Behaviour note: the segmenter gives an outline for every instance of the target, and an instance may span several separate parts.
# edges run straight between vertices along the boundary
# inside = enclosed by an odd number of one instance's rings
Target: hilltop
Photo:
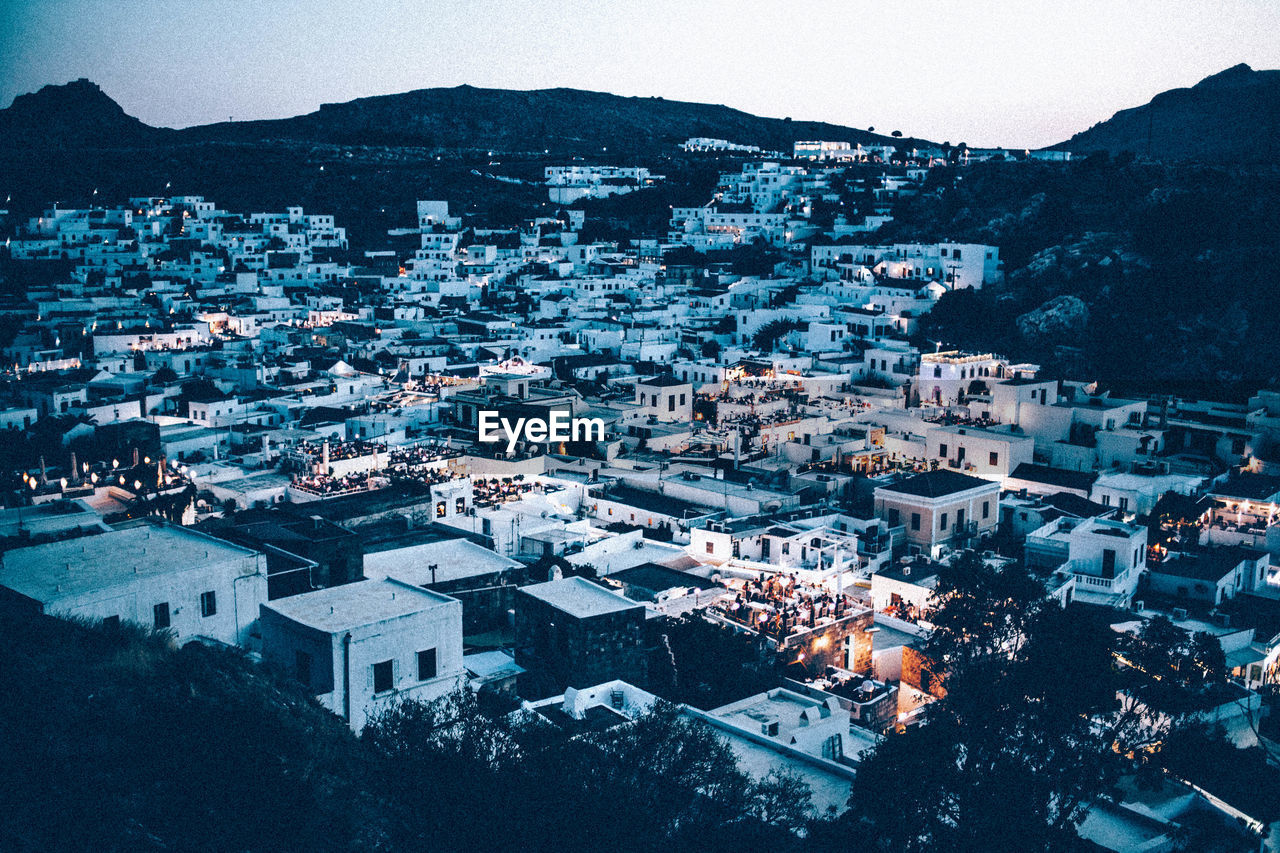
[[[44,146],[81,147],[151,145],[167,137],[168,131],[152,127],[129,115],[94,83],[84,78],[62,85],[46,85],[36,92],[17,96],[9,107],[0,111],[0,147],[25,148]]]
[[[706,136],[787,152],[796,138],[835,139],[857,143],[898,144],[914,142],[833,124],[756,116],[724,106],[668,100],[660,97],[629,97],[565,88],[526,91],[472,87],[432,88],[323,105],[315,112],[285,119],[224,122],[172,131],[152,127],[132,117],[91,81],[80,80],[61,86],[47,86],[35,93],[21,96],[0,113],[0,137],[7,148],[36,147],[50,142],[100,148],[211,142],[255,143],[280,140],[318,144],[414,146],[436,149],[547,153],[561,155],[650,155],[668,151],[689,137]]]
[[[1202,80],[1194,86],[1161,92],[1145,105],[1127,109],[1053,147],[1083,154],[1103,150],[1114,154],[1125,151],[1159,160],[1222,159],[1243,162],[1273,161],[1280,148],[1280,70],[1257,71],[1241,63]]]

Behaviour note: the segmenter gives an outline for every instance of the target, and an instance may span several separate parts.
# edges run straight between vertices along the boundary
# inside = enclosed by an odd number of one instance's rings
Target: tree
[[[1176,626],[1166,617],[1158,616],[1145,622],[1136,633],[1121,635],[1118,652],[1121,700],[1118,707],[1107,719],[1109,730],[1119,749],[1127,753],[1136,753],[1158,746],[1188,724],[1190,715],[1215,701],[1213,697],[1221,695],[1220,705],[1230,694],[1224,695],[1226,669],[1224,656],[1216,638],[1204,633],[1191,634]]]
[[[748,813],[762,822],[796,832],[807,826],[813,815],[811,803],[812,792],[807,783],[794,774],[771,770],[766,776],[752,783],[749,795]]]
[[[374,721],[360,738],[378,760],[383,797],[395,809],[392,836],[405,850],[429,845],[445,849],[581,849],[606,836],[620,850],[658,850],[687,847],[693,840],[728,836],[751,847],[797,839],[790,833],[803,826],[811,810],[808,786],[792,778],[773,775],[754,781],[739,769],[733,751],[715,730],[671,704],[662,701],[636,719],[607,727],[562,728],[531,712],[488,715],[465,689],[429,704],[405,703]],[[476,809],[481,802],[502,803],[502,808]]]
[[[771,321],[757,330],[753,337],[753,346],[762,351],[771,351],[779,340],[789,333],[799,328],[799,322],[792,318],[784,318]]]
[[[1046,601],[1042,585],[1018,565],[995,570],[969,552],[940,573],[932,622],[937,626],[923,649],[946,684],[946,696],[926,708],[924,726],[888,737],[860,762],[845,822],[874,840],[872,849],[918,851],[939,849],[1050,850],[1075,842],[1075,827],[1089,806],[1108,788],[1118,767],[1109,742],[1089,719],[1113,697],[1109,630],[1106,625],[1077,618]],[[893,809],[883,808],[884,790],[896,790]],[[911,779],[911,785],[891,784],[891,780]]]

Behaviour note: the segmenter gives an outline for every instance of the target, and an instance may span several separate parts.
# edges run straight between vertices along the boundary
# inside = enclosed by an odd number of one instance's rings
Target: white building
[[[1026,542],[1026,558],[1029,565],[1051,568],[1065,566],[1074,576],[1076,583],[1076,598],[1082,602],[1128,608],[1138,584],[1139,577],[1146,567],[1147,527],[1117,521],[1094,518],[1087,519],[1063,517],[1047,524],[1028,536]]]
[[[261,553],[180,527],[148,523],[120,530],[8,551],[0,559],[0,592],[35,605],[46,614],[116,623],[126,621],[168,632],[178,644],[198,638],[247,647],[260,605],[267,600],[266,559]]]
[[[598,198],[627,193],[662,180],[663,176],[651,174],[649,169],[642,167],[627,167],[596,165],[572,165],[568,166],[550,166],[545,169],[545,183],[549,190],[549,199],[556,204],[569,204],[581,198]]]
[[[944,466],[978,477],[998,482],[1003,481],[1022,463],[1033,463],[1035,442],[1032,437],[1012,431],[1009,427],[985,428],[969,426],[937,426],[926,431],[926,447],[929,458],[938,459]]]
[[[451,692],[464,676],[462,646],[462,606],[456,599],[393,578],[366,580],[273,601],[260,607],[264,658],[292,673],[323,705],[339,715],[358,733],[374,717],[404,701],[430,701]]]

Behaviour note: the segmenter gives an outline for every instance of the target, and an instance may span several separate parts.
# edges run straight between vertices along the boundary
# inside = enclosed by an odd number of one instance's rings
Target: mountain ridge
[[[1101,150],[1113,154],[1128,152],[1166,161],[1227,158],[1245,162],[1268,161],[1280,152],[1276,139],[1280,134],[1280,70],[1255,70],[1241,63],[1204,78],[1192,86],[1167,90],[1154,95],[1146,104],[1121,110],[1105,120],[1049,148],[1086,154]]]
[[[564,87],[529,90],[491,89],[467,85],[422,89],[321,104],[315,111],[285,118],[217,122],[178,129],[153,127],[129,115],[93,82],[83,79],[18,96],[0,115],[0,143],[13,149],[48,144],[94,148],[218,142],[248,143],[281,140],[314,143],[412,146],[447,149],[485,149],[573,154],[601,153],[652,154],[697,135],[786,152],[797,138],[836,139],[853,143],[909,145],[922,142],[824,122],[761,117],[723,105],[613,94]]]
[[[41,145],[88,147],[90,142],[106,139],[125,145],[153,145],[172,130],[153,127],[130,115],[95,83],[83,77],[64,84],[48,84],[35,92],[17,95],[10,106],[0,111],[0,145],[7,147],[33,147]]]

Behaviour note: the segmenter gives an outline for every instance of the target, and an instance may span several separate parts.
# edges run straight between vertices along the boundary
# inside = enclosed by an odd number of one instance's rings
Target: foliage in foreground
[[[7,687],[0,696],[0,797],[7,819],[0,823],[0,850],[381,850],[574,849],[606,841],[617,850],[652,850],[693,844],[708,849],[766,845],[773,850],[795,849],[811,811],[808,788],[791,777],[750,778],[741,772],[726,742],[667,703],[627,726],[559,728],[536,716],[487,713],[465,692],[428,705],[405,704],[357,737],[297,687],[234,650],[191,644],[174,650],[163,637],[128,626],[112,629],[66,622],[0,608],[0,673]]]

